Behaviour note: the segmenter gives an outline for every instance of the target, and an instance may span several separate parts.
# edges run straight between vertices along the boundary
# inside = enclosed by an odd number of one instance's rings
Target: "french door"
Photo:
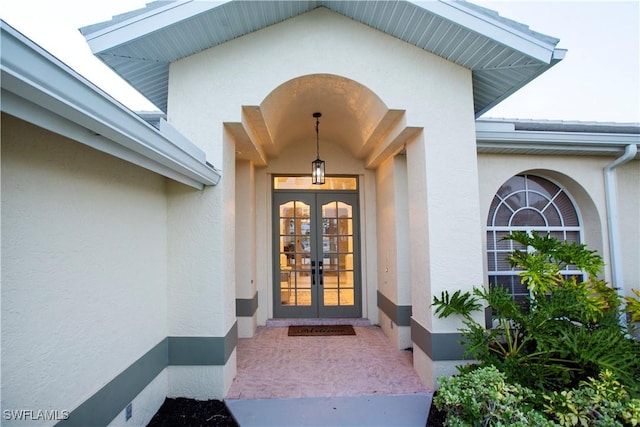
[[[362,316],[360,270],[358,192],[302,191],[274,191],[273,231],[274,247],[274,317],[318,318],[357,317]]]

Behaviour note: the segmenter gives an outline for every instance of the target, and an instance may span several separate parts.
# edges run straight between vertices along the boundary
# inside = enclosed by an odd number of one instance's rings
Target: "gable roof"
[[[375,1],[322,0],[308,1],[286,0],[212,2],[208,1],[181,0],[177,1],[156,1],[139,10],[116,16],[112,20],[80,28],[94,54],[158,107],[166,113],[169,70],[170,63],[223,43],[320,7],[324,7],[472,70],[475,115],[478,117],[564,58],[565,50],[555,48],[559,40],[530,30],[527,26],[502,17],[495,12],[464,1],[432,1],[416,4],[406,1]]]

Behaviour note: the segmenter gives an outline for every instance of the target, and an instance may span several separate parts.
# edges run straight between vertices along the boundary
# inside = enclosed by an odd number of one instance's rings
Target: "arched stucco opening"
[[[237,305],[254,311],[236,311],[239,337],[251,337],[257,325],[264,325],[273,315],[278,296],[275,289],[279,246],[274,241],[274,211],[272,177],[276,175],[311,175],[311,161],[315,159],[315,112],[320,110],[320,157],[326,161],[327,175],[356,175],[359,179],[362,286],[362,317],[384,326],[385,332],[400,349],[417,344],[419,349],[416,363],[426,382],[433,383],[435,372],[451,366],[458,353],[434,353],[431,338],[449,340],[454,326],[433,320],[429,308],[430,295],[455,286],[464,287],[480,281],[482,272],[477,189],[468,183],[478,174],[473,122],[468,107],[471,103],[452,103],[454,97],[471,93],[450,91],[451,96],[443,103],[436,86],[399,86],[396,93],[403,94],[401,109],[391,109],[377,93],[355,80],[332,74],[308,74],[284,81],[270,90],[259,104],[241,106],[242,121],[224,124],[235,151],[236,289]],[[456,265],[452,250],[429,251],[430,247],[448,248],[461,239],[467,242],[456,254],[463,253],[470,267],[452,277],[450,267]],[[460,189],[457,197],[450,197],[452,186]]]
[[[257,167],[266,166],[288,149],[309,146],[315,151],[315,120],[312,113],[321,112],[320,125],[320,136],[321,150],[333,144],[341,147],[349,153],[351,158],[363,162],[366,169],[374,169],[384,160],[401,151],[404,145],[418,133],[419,129],[406,126],[405,111],[389,108],[375,92],[355,80],[332,74],[311,74],[298,77],[284,82],[272,90],[259,105],[243,105],[241,123],[225,123],[236,143],[236,156],[238,160],[251,160]]]
[[[602,256],[605,256],[604,249],[604,240],[601,216],[596,205],[590,193],[580,182],[566,174],[555,170],[549,169],[536,168],[534,169],[525,169],[511,175],[511,176],[494,187],[492,192],[485,195],[490,198],[483,200],[482,208],[485,224],[487,220],[487,210],[494,196],[500,188],[510,177],[518,175],[524,175],[537,176],[546,179],[559,186],[569,197],[578,214],[581,233],[581,242],[587,245],[590,249],[595,250]]]
[[[389,109],[379,96],[359,82],[337,75],[327,74],[312,74],[298,77],[282,83],[275,88],[256,106],[242,106],[242,123],[226,123],[236,147],[236,213],[237,295],[243,306],[256,306],[250,322],[242,321],[242,314],[238,314],[240,336],[250,336],[256,324],[262,324],[273,316],[273,271],[272,228],[272,177],[276,175],[310,175],[310,161],[315,160],[316,142],[314,111],[321,112],[319,131],[320,157],[327,162],[327,175],[344,175],[357,176],[359,180],[360,220],[363,315],[375,323],[377,319],[376,298],[376,207],[375,200],[377,167],[387,158],[391,157],[401,150],[406,140],[415,134],[414,128],[405,128],[404,111]],[[252,270],[246,268],[247,253],[253,252]],[[248,222],[256,225],[254,231],[250,231],[244,226]]]
[[[322,113],[320,120],[320,135],[322,141],[333,141],[345,146],[355,158],[362,158],[365,153],[363,149],[389,110],[381,99],[366,87],[355,81],[340,76],[327,74],[311,74],[287,81],[276,88],[266,97],[260,105],[263,117],[273,144],[273,150],[268,150],[268,154],[277,154],[290,145],[314,138],[312,114],[317,111]]]

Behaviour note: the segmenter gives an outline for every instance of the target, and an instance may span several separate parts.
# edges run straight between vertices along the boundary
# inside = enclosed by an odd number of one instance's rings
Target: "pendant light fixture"
[[[312,163],[312,184],[321,185],[325,183],[325,162],[319,158],[319,119],[321,116],[321,112],[316,112],[312,114],[316,121],[316,140],[317,158]]]

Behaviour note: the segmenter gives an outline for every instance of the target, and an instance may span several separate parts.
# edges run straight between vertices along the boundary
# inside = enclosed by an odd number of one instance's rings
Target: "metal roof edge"
[[[0,21],[3,45],[0,54],[1,83],[3,92],[2,111],[18,116],[27,121],[34,121],[46,111],[49,115],[61,118],[103,137],[94,147],[102,151],[167,176],[167,170],[173,171],[169,177],[198,188],[208,185],[216,185],[221,177],[219,172],[208,165],[204,153],[193,145],[185,146],[184,137],[176,138],[174,134],[160,131],[128,109],[5,22]],[[59,120],[39,120],[39,125],[52,124],[48,129],[54,131]],[[77,141],[89,145],[93,144],[87,138]],[[7,94],[12,94],[10,102],[4,102]],[[29,108],[34,110],[33,118],[28,114]],[[127,157],[126,153],[136,154]]]
[[[625,134],[636,135],[640,134],[640,123],[607,122],[585,121],[574,121],[539,119],[501,118],[482,118],[476,120],[476,128],[484,130],[491,129],[503,129],[508,126],[511,130],[526,131],[553,132],[575,132],[601,134],[605,133],[616,134]]]
[[[474,5],[470,6],[467,2],[462,1],[450,2],[440,0],[417,3],[420,7],[487,37],[499,43],[512,48],[546,64],[551,64],[555,47],[559,40],[533,32],[523,24],[520,25],[528,30],[526,32],[518,26],[505,22],[506,20],[496,13],[497,17],[481,11]]]
[[[80,29],[94,55],[121,44],[161,29],[169,25],[179,22],[226,3],[228,1],[207,1],[185,0],[177,0],[173,2],[168,2],[163,6],[153,8],[124,20],[115,22],[111,25],[107,25],[109,21],[101,23],[103,27],[91,32],[92,25],[87,26]]]
[[[476,120],[477,119],[510,96],[522,88],[561,61],[565,56],[568,50],[564,49],[554,49],[549,64],[545,66],[540,72],[536,73],[529,78],[521,81],[509,90],[503,93],[503,95],[499,97],[475,113]]]
[[[551,62],[558,39],[530,30],[528,26],[502,17],[497,13],[465,1],[439,1],[410,1],[418,7],[487,37],[545,63]],[[110,21],[90,25],[80,28],[92,51],[98,53],[118,45],[158,30],[168,25],[174,24],[230,2],[231,1],[211,1],[177,0],[173,2],[162,2],[164,5],[151,7],[152,3],[147,6],[147,11],[143,10],[123,19],[114,18]],[[333,10],[332,4],[333,0],[319,0],[316,6],[323,6]]]
[[[479,152],[496,153],[508,152],[513,153],[532,153],[545,154],[568,153],[587,155],[618,155],[630,144],[640,144],[640,125],[636,124],[580,122],[559,122],[526,120],[485,119],[476,121],[476,139]],[[528,123],[529,127],[519,128],[519,124]]]
[[[211,36],[200,31],[197,37],[191,34],[192,42],[184,45],[176,45],[164,55],[151,54],[146,60],[155,62],[153,72],[156,78],[155,83],[141,83],[142,76],[150,73],[150,62],[146,67],[123,65],[120,60],[139,54],[147,37],[153,37],[163,31],[179,34],[188,21],[199,16],[218,15],[223,17],[227,14],[235,17],[243,6],[241,0],[219,1],[176,0],[150,2],[146,8],[119,15],[108,21],[81,28],[89,47],[95,55],[162,109],[166,110],[166,91],[167,77],[159,70],[163,63],[167,70],[170,62],[212,46],[263,28],[294,16],[283,10],[267,19],[257,20],[246,28],[234,27],[237,31],[225,31],[226,37],[207,45],[206,39]],[[399,4],[408,5],[420,11],[419,15],[435,17],[454,26],[491,41],[492,45],[510,50],[527,59],[529,71],[512,77],[516,83],[508,87],[493,88],[487,93],[474,92],[474,99],[479,103],[475,107],[477,118],[564,58],[565,51],[555,47],[559,40],[531,30],[527,25],[502,17],[498,13],[462,0],[446,1],[442,0],[418,1],[399,0],[395,2],[373,2],[377,11],[380,4],[388,15]],[[384,31],[390,36],[418,45],[389,28],[382,28],[374,22],[374,13],[363,14],[355,8],[342,8],[348,0],[309,0],[296,2],[291,0],[257,2],[261,4],[297,3],[296,13],[304,13],[319,7],[324,7],[362,24]],[[483,67],[482,62],[467,64],[474,74],[474,82],[482,80],[478,73],[492,73],[492,67]],[[421,48],[454,62],[464,58],[453,58],[443,51],[430,50],[422,44]],[[112,56],[120,59],[114,61]]]

